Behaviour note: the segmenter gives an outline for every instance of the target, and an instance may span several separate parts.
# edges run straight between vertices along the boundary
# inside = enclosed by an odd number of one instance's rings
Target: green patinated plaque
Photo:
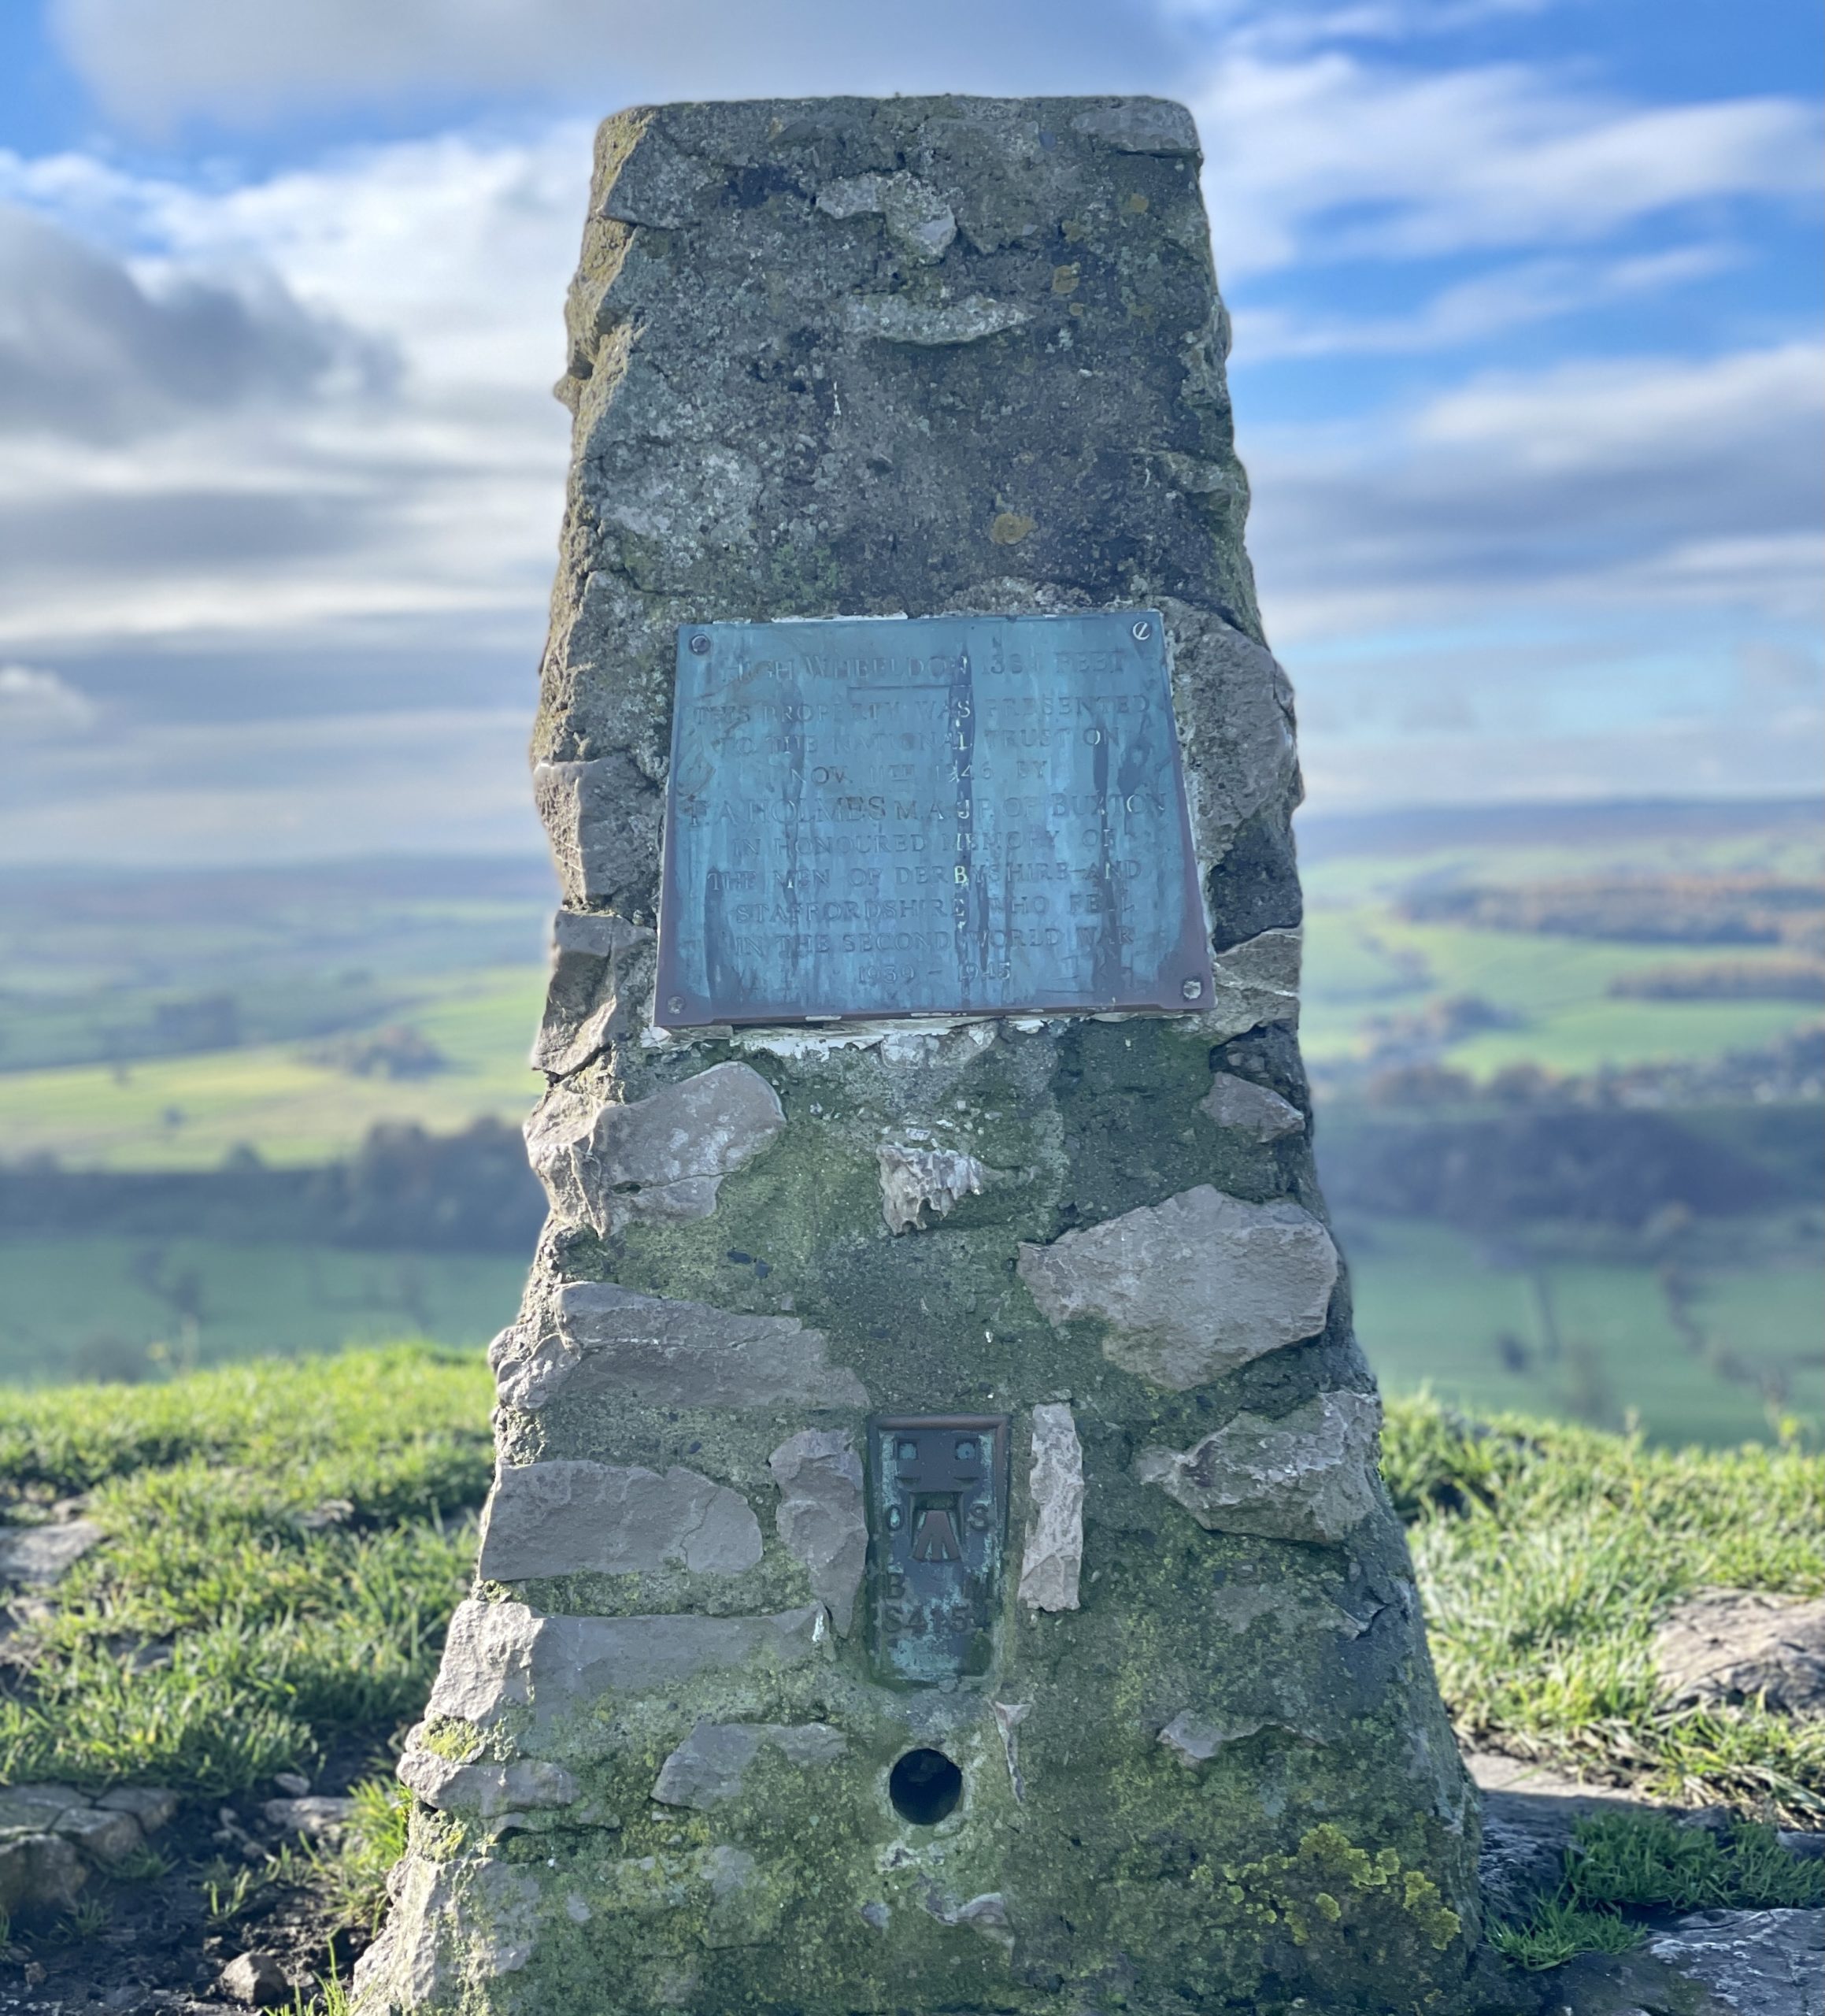
[[[1211,1001],[1211,966],[1186,808],[1161,619],[1152,610],[1020,617],[982,616],[687,625],[679,629],[660,925],[658,1021],[672,1027],[942,1014],[1199,1010]]]

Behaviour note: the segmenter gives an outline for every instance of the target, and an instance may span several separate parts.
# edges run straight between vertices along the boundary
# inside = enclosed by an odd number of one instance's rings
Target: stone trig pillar
[[[1153,99],[904,99],[671,106],[606,123],[568,324],[576,450],[536,743],[536,789],[564,880],[550,1003],[535,1055],[551,1081],[528,1136],[553,1206],[519,1319],[497,1343],[498,1463],[477,1573],[400,1770],[418,1802],[386,1933],[360,1971],[361,2009],[555,2016],[1216,2009],[1440,2007],[1473,1935],[1474,1808],[1431,1677],[1406,1548],[1375,1473],[1379,1408],[1315,1180],[1295,1024],[1301,905],[1289,822],[1298,793],[1290,690],[1263,643],[1242,536],[1247,490],[1232,447],[1225,344],[1187,113]]]

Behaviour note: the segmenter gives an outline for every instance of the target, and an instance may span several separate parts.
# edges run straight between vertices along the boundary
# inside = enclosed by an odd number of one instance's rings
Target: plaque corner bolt
[[[1182,995],[1187,1001],[1198,1000],[1204,992],[1204,982],[1199,978],[1187,978],[1182,984]]]
[[[675,1016],[680,1014],[684,1011],[686,1003],[683,996],[674,995],[668,998],[665,1005],[667,1014]]]
[[[688,648],[694,655],[701,656],[708,654],[711,648],[711,639],[705,632],[698,632],[692,634],[688,639]]]
[[[1152,624],[1146,620],[1138,620],[1131,625],[1131,635],[1137,642],[1146,642],[1152,636]]]

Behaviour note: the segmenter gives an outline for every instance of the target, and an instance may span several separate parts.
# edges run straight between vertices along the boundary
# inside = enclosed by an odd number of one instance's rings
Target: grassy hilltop
[[[84,1942],[113,1922],[177,1955],[277,1946],[325,1973],[332,1952],[342,1971],[372,1926],[402,1819],[390,1770],[400,1735],[422,1709],[449,1614],[469,1581],[478,1509],[490,1474],[490,1377],[476,1358],[401,1347],[228,1367],[153,1385],[57,1388],[0,1395],[0,1529],[78,1510],[106,1535],[46,1602],[17,1602],[0,1676],[0,1782],[165,1785],[187,1794],[195,1820],[109,1885],[92,1886],[71,1918],[24,1931],[13,1955],[79,1974]],[[1789,1824],[1817,1826],[1825,1813],[1825,1723],[1745,1707],[1675,1710],[1657,1699],[1649,1648],[1656,1618],[1672,1600],[1711,1584],[1816,1595],[1825,1591],[1825,1458],[1789,1445],[1672,1453],[1589,1429],[1508,1420],[1476,1427],[1427,1402],[1403,1402],[1389,1410],[1383,1475],[1411,1532],[1445,1695],[1464,1738],[1686,1802],[1729,1802]],[[254,1832],[277,1772],[357,1797],[356,1821],[332,1846],[246,1848],[213,1822],[220,1815]],[[1637,1936],[1630,1914],[1597,1894],[1601,1855],[1560,1914],[1504,1935],[1524,1960]],[[1694,1874],[1690,1842],[1662,1843],[1697,1895],[1808,1902],[1819,1884],[1743,1837],[1760,1892],[1715,1856]],[[1652,1904],[1668,1875],[1636,1870],[1619,1897]],[[1625,1831],[1602,1851],[1638,1863],[1643,1843]]]

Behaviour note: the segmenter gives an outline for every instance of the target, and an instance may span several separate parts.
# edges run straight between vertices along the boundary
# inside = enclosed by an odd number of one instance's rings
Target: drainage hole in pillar
[[[923,1747],[904,1754],[891,1769],[888,1788],[890,1801],[896,1812],[911,1825],[934,1826],[954,1811],[962,1797],[963,1780],[960,1768],[941,1751]]]

